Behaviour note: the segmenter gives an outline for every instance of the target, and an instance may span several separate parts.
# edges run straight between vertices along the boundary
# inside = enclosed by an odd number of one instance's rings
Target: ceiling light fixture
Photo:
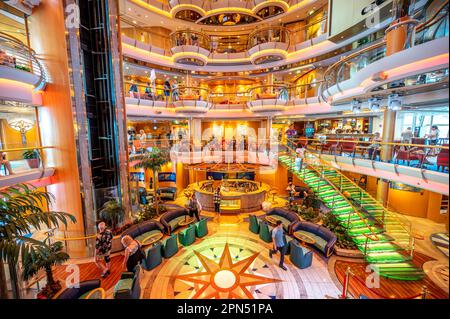
[[[395,111],[401,110],[402,106],[402,98],[399,96],[400,95],[395,93],[388,96],[388,109]]]
[[[380,101],[379,99],[375,97],[376,98],[370,98],[368,101],[369,105],[369,109],[373,112],[379,112],[381,109],[380,105]]]
[[[351,103],[352,111],[354,113],[360,113],[361,111],[361,102],[359,100],[355,99],[353,99]]]

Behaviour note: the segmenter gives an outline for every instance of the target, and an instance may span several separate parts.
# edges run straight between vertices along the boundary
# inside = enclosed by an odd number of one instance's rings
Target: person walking
[[[277,220],[276,225],[276,226],[272,231],[273,249],[269,249],[269,254],[270,258],[279,251],[280,252],[280,256],[279,267],[284,270],[288,270],[287,269],[284,265],[284,260],[286,252],[286,245],[284,241],[283,225],[282,224],[281,220]]]
[[[110,274],[110,255],[112,247],[112,241],[113,237],[112,233],[106,226],[105,222],[100,222],[97,227],[98,227],[98,231],[96,239],[95,250],[94,259],[95,257],[95,263],[98,268],[102,271],[101,277],[104,278]]]

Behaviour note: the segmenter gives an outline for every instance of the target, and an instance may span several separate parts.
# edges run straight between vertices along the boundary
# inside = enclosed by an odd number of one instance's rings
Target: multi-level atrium
[[[80,0],[68,1],[13,0],[0,2],[0,298],[109,299],[199,299],[214,298],[278,299],[448,299],[449,99],[449,2],[444,0],[327,0]]]

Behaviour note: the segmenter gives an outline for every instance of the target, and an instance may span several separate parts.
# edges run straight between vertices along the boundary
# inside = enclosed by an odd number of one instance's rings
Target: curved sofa
[[[142,243],[144,239],[145,239],[155,233],[163,233],[164,231],[164,226],[159,222],[155,220],[149,220],[132,226],[124,231],[121,235],[122,237],[126,235],[130,236],[134,239]]]
[[[171,234],[175,229],[179,227],[179,222],[184,220],[189,214],[188,210],[184,208],[180,207],[180,208],[168,211],[161,216],[160,221],[164,228],[167,234]]]
[[[84,299],[94,291],[100,289],[101,281],[98,279],[94,279],[92,280],[82,281],[80,282],[78,287],[68,288],[67,288],[54,297],[56,299]]]
[[[315,243],[313,245],[325,254],[326,257],[328,257],[333,253],[334,249],[334,245],[336,244],[337,238],[335,234],[328,229],[322,226],[309,222],[303,221],[299,221],[292,226],[292,233],[299,232],[303,233],[315,239]]]
[[[295,212],[282,208],[277,207],[268,211],[266,215],[268,216],[272,216],[282,221],[283,227],[284,229],[289,235],[292,234],[292,228],[294,224],[300,221],[299,217],[298,216]]]

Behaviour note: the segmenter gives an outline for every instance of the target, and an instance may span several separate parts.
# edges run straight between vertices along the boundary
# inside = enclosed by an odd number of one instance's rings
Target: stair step
[[[408,260],[411,258],[408,256],[406,256],[398,252],[372,252],[366,254],[366,260],[370,263],[394,263],[403,262]]]
[[[381,243],[376,242],[372,242],[367,244],[367,250],[366,250],[368,253],[373,252],[392,252],[397,251],[402,249],[402,248],[389,242]],[[366,245],[362,245],[357,247],[362,251],[363,253]]]

